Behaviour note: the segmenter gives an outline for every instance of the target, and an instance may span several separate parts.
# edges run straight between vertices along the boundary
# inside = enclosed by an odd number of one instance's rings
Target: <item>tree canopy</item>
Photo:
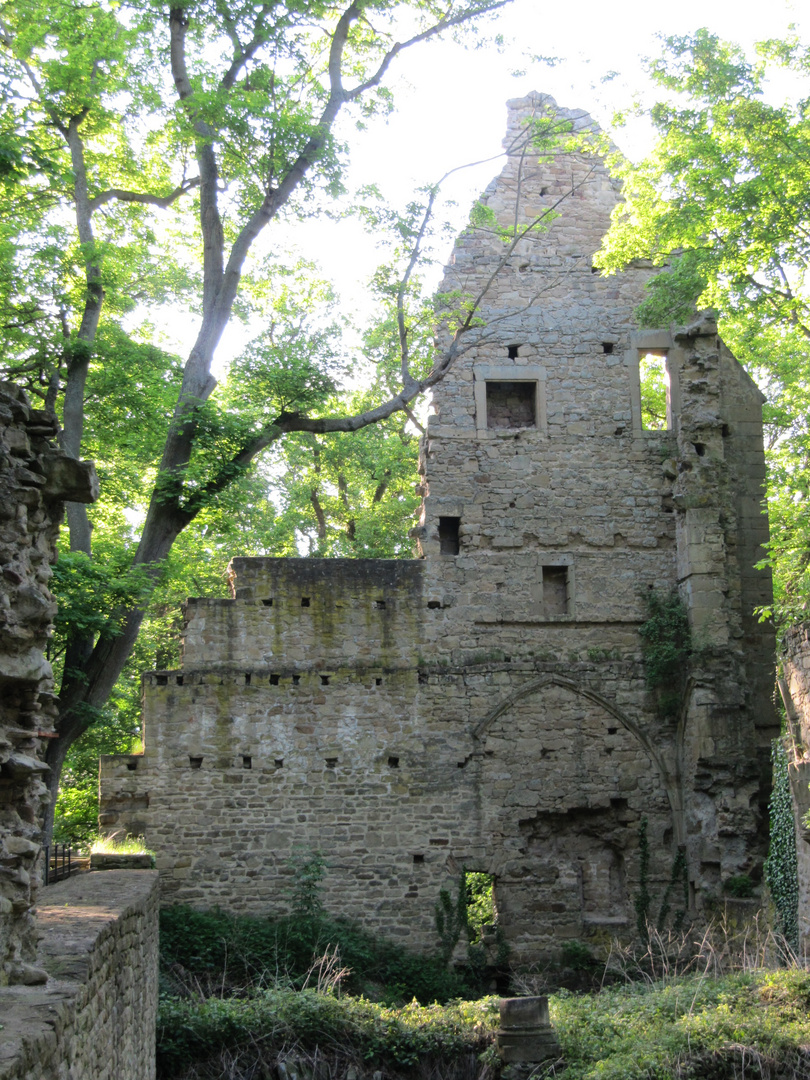
[[[417,348],[414,327],[424,323],[425,303],[414,296],[435,190],[390,222],[395,228],[391,270],[377,282],[389,334],[353,352],[344,344],[333,295],[312,269],[265,240],[268,226],[337,212],[348,155],[337,121],[347,111],[360,128],[373,115],[393,109],[384,78],[400,53],[442,34],[464,35],[509,0],[355,0],[351,2],[192,2],[184,4],[8,0],[0,5],[0,200],[0,315],[3,325],[2,368],[62,418],[62,447],[71,457],[95,457],[104,488],[100,507],[68,504],[69,556],[56,575],[63,610],[53,651],[61,672],[59,733],[47,749],[54,790],[68,746],[97,719],[135,647],[146,607],[187,581],[179,538],[193,526],[186,550],[231,542],[231,552],[249,554],[273,535],[283,552],[294,542],[326,554],[352,548],[380,555],[391,545],[365,511],[388,495],[409,510],[401,459],[413,454],[413,437],[405,427],[411,403],[451,366],[464,332],[476,325],[475,301],[448,313],[445,350]],[[266,477],[249,468],[264,450],[292,437],[273,467],[290,480],[280,506],[268,503]],[[214,378],[215,352],[235,319],[252,328],[252,338],[225,377]],[[196,339],[184,359],[162,347],[161,323],[185,313],[197,321]],[[379,422],[374,446],[338,456],[323,436],[355,433]],[[303,506],[317,526],[308,541],[300,526]]]
[[[648,113],[658,134],[653,151],[637,165],[614,157],[614,168],[622,178],[625,197],[597,260],[608,272],[647,258],[664,269],[651,280],[639,317],[645,326],[688,322],[697,307],[715,307],[724,339],[766,392],[766,428],[769,447],[769,506],[772,532],[771,559],[775,572],[776,614],[782,622],[806,616],[810,584],[810,234],[810,52],[798,40],[761,43],[754,58],[704,29],[691,36],[668,39],[663,56],[649,64],[662,98]],[[789,76],[799,93],[795,100],[777,104],[773,75]]]

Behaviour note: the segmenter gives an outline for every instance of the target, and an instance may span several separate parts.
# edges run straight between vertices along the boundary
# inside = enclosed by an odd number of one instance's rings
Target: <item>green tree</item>
[[[697,306],[717,309],[723,338],[765,390],[770,472],[769,499],[777,615],[784,621],[805,616],[810,592],[810,531],[807,511],[810,492],[810,296],[807,271],[810,266],[810,51],[797,41],[762,43],[754,59],[704,29],[691,36],[669,38],[663,56],[650,64],[650,72],[663,97],[648,113],[658,135],[653,151],[637,165],[614,156],[613,167],[623,181],[625,197],[596,261],[607,271],[617,270],[638,258],[650,259],[663,269],[648,285],[648,294],[637,315],[644,326],[689,322]],[[767,79],[772,72],[788,72],[801,91],[795,101],[774,105]]]
[[[156,582],[177,537],[242,476],[258,454],[291,432],[353,432],[392,416],[443,375],[459,346],[453,342],[423,375],[409,366],[407,282],[419,259],[419,226],[410,238],[412,255],[398,296],[401,375],[396,392],[364,404],[360,413],[329,414],[342,357],[330,337],[283,308],[283,266],[256,243],[269,224],[321,212],[340,190],[347,151],[336,134],[336,120],[347,109],[358,121],[392,106],[383,78],[400,52],[443,33],[456,33],[509,0],[409,0],[355,0],[344,5],[292,2],[123,5],[102,0],[24,4],[2,3],[0,75],[5,93],[0,120],[0,180],[4,209],[0,246],[0,307],[3,311],[5,368],[61,411],[64,450],[73,457],[85,456],[94,439],[86,408],[88,395],[124,377],[137,384],[116,418],[122,431],[138,426],[138,467],[112,482],[146,491],[145,520],[133,533],[127,564]],[[47,749],[54,791],[66,751],[103,708],[137,640],[146,602],[133,592],[114,605],[104,626],[73,626],[64,647],[59,734]],[[267,391],[261,403],[251,394],[236,412],[227,386],[218,391],[211,362],[233,317],[264,317],[272,308],[271,328],[247,350],[251,384]],[[127,334],[127,317],[168,303],[193,310],[200,322],[197,337],[184,364],[153,349],[145,326]],[[67,506],[71,550],[93,559],[92,513],[79,504]],[[460,331],[474,324],[469,310],[455,324]]]
[[[257,554],[272,536],[283,551],[307,536],[295,456],[302,457],[318,551],[384,553],[387,541],[376,533],[369,513],[385,499],[409,510],[402,461],[413,455],[411,402],[439,381],[481,329],[478,297],[445,296],[439,309],[440,347],[424,336],[437,313],[422,296],[418,272],[430,248],[436,186],[421,192],[404,213],[394,214],[363,192],[361,204],[372,228],[392,231],[391,264],[374,282],[382,317],[358,364],[341,339],[342,318],[328,287],[313,279],[313,267],[268,249],[270,226],[338,212],[347,152],[336,123],[345,113],[361,128],[370,115],[392,109],[384,78],[400,52],[438,36],[470,30],[510,0],[355,0],[349,3],[192,3],[171,7],[97,0],[25,4],[0,0],[0,200],[0,305],[3,370],[61,415],[63,449],[73,457],[95,456],[104,482],[102,506],[67,505],[71,553],[57,582],[77,618],[64,621],[53,651],[61,672],[59,734],[46,751],[54,795],[69,746],[101,716],[119,678],[133,686],[139,634],[149,611],[146,655],[162,663],[174,647],[166,632],[178,585],[199,577],[221,589],[221,544],[229,539],[232,554]],[[159,348],[161,319],[180,310],[195,315],[198,333],[185,361]],[[223,379],[211,374],[216,351],[235,319],[261,328]],[[517,148],[539,156],[557,145],[569,129],[541,116],[518,137]],[[338,461],[325,437],[351,437],[377,423],[386,425],[372,451],[357,450]],[[503,264],[525,233],[552,218],[553,210],[503,236]],[[277,508],[267,497],[268,483],[280,475],[291,478]],[[278,456],[264,474],[250,466],[271,447]],[[96,606],[78,603],[81,575]],[[345,397],[347,385],[368,387]]]

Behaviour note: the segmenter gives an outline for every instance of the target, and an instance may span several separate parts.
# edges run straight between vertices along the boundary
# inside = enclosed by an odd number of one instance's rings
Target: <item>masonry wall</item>
[[[54,445],[58,425],[53,415],[32,408],[23,391],[10,383],[0,383],[0,984],[39,981],[45,977],[36,967],[36,934],[34,921],[42,820],[47,793],[42,777],[48,770],[40,758],[45,739],[53,737],[57,706],[50,666],[44,654],[56,607],[48,587],[57,536],[66,498],[89,503],[99,494],[92,464],[67,459]]]
[[[411,561],[234,559],[231,600],[188,602],[182,672],[149,673],[144,680],[145,753],[101,762],[102,826],[144,833],[159,853],[164,898],[258,912],[284,907],[289,855],[300,845],[325,851],[330,867],[327,903],[413,945],[432,946],[435,898],[466,869],[493,873],[500,921],[517,962],[538,959],[569,939],[634,930],[641,822],[647,818],[653,894],[660,901],[679,849],[687,855],[691,915],[698,917],[720,896],[724,879],[745,872],[758,882],[767,842],[762,811],[774,717],[769,691],[774,639],[751,613],[770,593],[768,572],[753,570],[768,530],[762,510],[761,396],[703,316],[682,330],[640,331],[632,320],[650,269],[603,279],[590,264],[620,195],[598,158],[575,154],[538,165],[525,145],[525,124],[549,105],[537,95],[510,103],[507,165],[483,196],[501,225],[524,225],[557,202],[560,213],[544,233],[522,240],[483,301],[482,321],[435,392],[420,464],[423,513],[415,534],[421,558]],[[680,710],[663,718],[645,682],[640,635],[649,591],[679,588],[701,650],[685,676]],[[458,239],[443,287],[476,295],[491,277],[505,250],[499,238],[481,228]],[[666,354],[671,386],[668,428],[655,432],[642,427],[638,357],[651,350]],[[591,125],[588,116],[557,110],[577,128]]]
[[[108,871],[78,876],[48,887],[39,910],[40,960],[49,975],[47,984],[40,987],[8,986],[0,989],[0,1079],[10,1080],[153,1080],[155,1073],[155,1031],[157,1004],[158,884],[155,871]]]

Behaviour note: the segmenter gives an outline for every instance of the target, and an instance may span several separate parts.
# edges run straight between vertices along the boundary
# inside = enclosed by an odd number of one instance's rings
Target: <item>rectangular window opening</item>
[[[203,756],[189,756],[189,762],[191,769],[200,769],[202,765],[203,760]]]
[[[467,907],[468,927],[472,944],[483,944],[485,939],[496,930],[498,921],[495,890],[495,875],[486,872],[464,871],[464,882]]]
[[[296,674],[295,673],[292,677],[292,685],[297,687],[300,683],[300,675]]]
[[[328,686],[330,682],[330,676],[326,675],[320,675],[320,681],[322,686]]]
[[[393,769],[399,768],[399,757],[392,755],[388,757],[388,766]]]
[[[262,602],[263,606],[268,607],[272,607],[273,605],[273,598],[266,598],[262,600]]]
[[[460,517],[440,517],[438,530],[440,543],[441,554],[458,555],[460,550]]]
[[[177,675],[176,678],[176,685],[179,686],[183,686],[184,684],[184,676],[182,675]]]
[[[662,431],[671,429],[671,408],[670,379],[666,352],[639,352],[639,378],[641,405],[641,425],[644,430]]]
[[[306,608],[310,607],[310,597],[301,597],[301,607]]]
[[[537,384],[533,381],[486,381],[486,402],[487,428],[494,429],[532,428],[537,426],[536,407]]]
[[[542,566],[542,600],[544,616],[565,615],[569,614],[569,581],[568,566]]]
[[[271,673],[269,678],[269,682],[271,686],[279,686],[280,676],[275,673]]]
[[[252,677],[251,673],[245,673],[244,678],[244,682],[246,686],[252,685],[251,684]]]
[[[284,758],[278,758],[274,760],[275,769],[279,769],[283,768],[284,762]]]
[[[245,769],[252,769],[252,757],[249,755],[242,755],[242,767]]]

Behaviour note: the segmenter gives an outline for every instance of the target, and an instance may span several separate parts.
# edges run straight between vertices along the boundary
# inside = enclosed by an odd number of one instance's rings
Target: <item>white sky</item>
[[[387,122],[375,122],[364,134],[345,128],[352,145],[349,184],[376,183],[390,201],[403,206],[415,186],[436,180],[451,167],[499,154],[506,123],[505,100],[535,91],[552,94],[560,105],[588,111],[607,129],[614,113],[650,91],[641,60],[661,54],[660,36],[692,33],[701,26],[748,48],[756,41],[786,35],[792,22],[806,42],[810,37],[810,12],[806,0],[679,0],[678,4],[630,3],[625,0],[573,0],[567,4],[514,0],[489,27],[505,37],[505,47],[465,50],[450,42],[434,42],[401,55],[387,80],[394,92],[397,110]],[[351,223],[332,225],[321,221],[297,225],[289,243],[320,263],[327,277],[335,280],[347,309],[363,308],[364,283],[378,261],[373,242]],[[495,162],[461,174],[448,191],[458,204],[457,221],[461,228],[473,200],[502,167]],[[613,134],[620,148],[633,159],[642,155],[649,144],[649,132],[641,122]],[[219,364],[240,348],[243,335],[234,327],[219,349]],[[527,53],[560,59],[556,66],[528,62]],[[277,230],[272,247],[279,250]]]

